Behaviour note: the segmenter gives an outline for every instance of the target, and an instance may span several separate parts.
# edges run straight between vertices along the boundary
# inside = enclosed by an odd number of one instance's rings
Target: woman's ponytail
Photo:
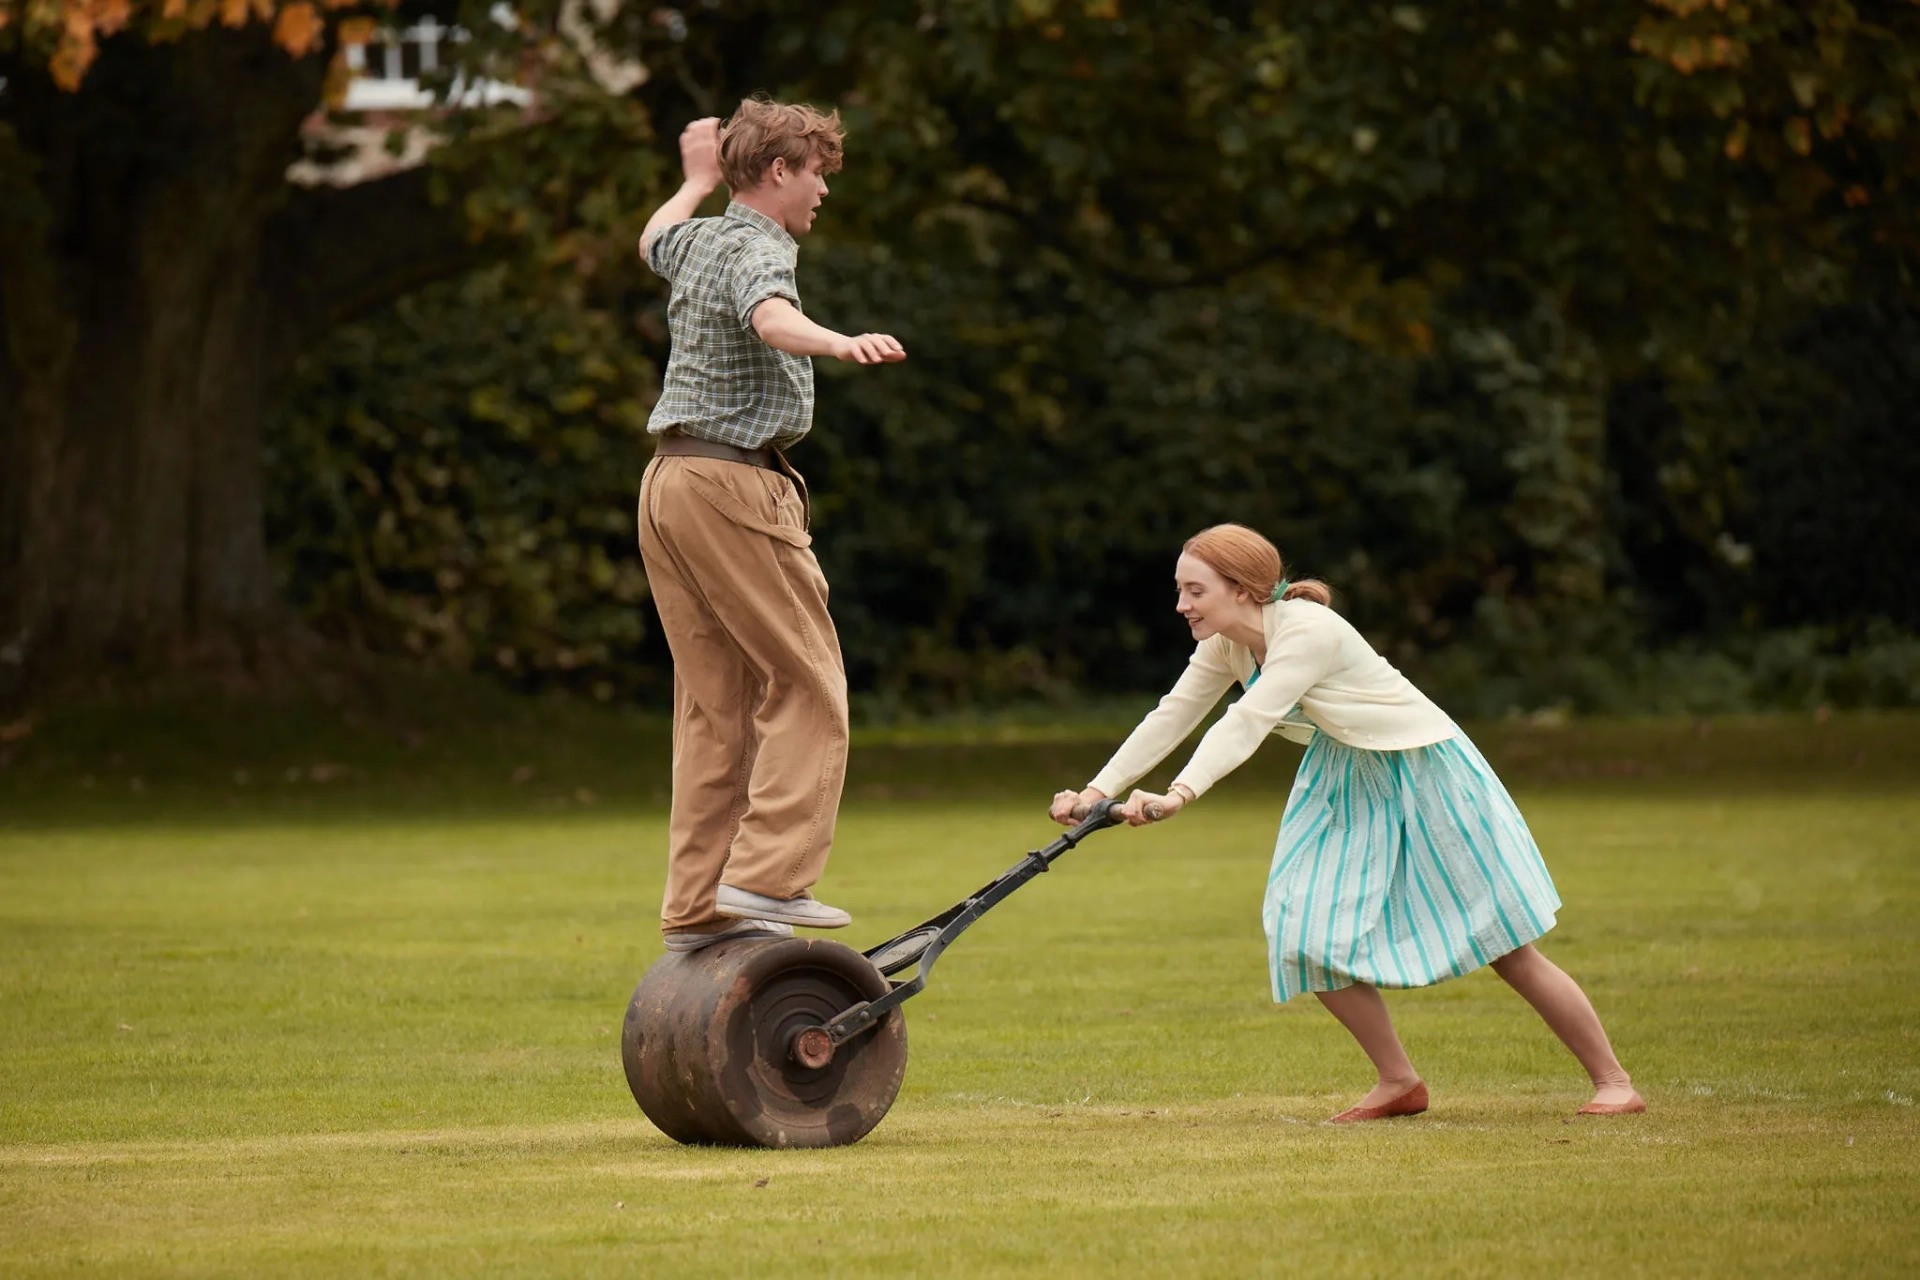
[[[1327,584],[1321,580],[1314,578],[1306,578],[1290,582],[1283,583],[1279,598],[1284,600],[1297,599],[1305,599],[1324,606],[1331,606],[1332,594]]]

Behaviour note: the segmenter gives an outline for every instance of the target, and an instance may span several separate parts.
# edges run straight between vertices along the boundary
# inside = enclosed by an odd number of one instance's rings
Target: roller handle
[[[1082,804],[1074,807],[1070,812],[1070,817],[1076,821],[1084,821],[1097,809],[1105,808],[1102,817],[1124,803],[1116,798],[1108,798],[1090,806]],[[1156,802],[1147,805],[1146,814],[1149,822],[1158,822],[1165,817],[1164,807]],[[1117,822],[1124,819],[1113,819]]]

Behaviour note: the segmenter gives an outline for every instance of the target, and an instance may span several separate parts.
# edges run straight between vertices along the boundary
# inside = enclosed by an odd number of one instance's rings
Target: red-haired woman
[[[1251,756],[1271,732],[1307,744],[1281,823],[1263,911],[1275,1001],[1311,990],[1358,1041],[1378,1072],[1376,1087],[1333,1121],[1370,1120],[1425,1111],[1429,1094],[1398,1038],[1378,988],[1424,987],[1488,964],[1535,1009],[1587,1070],[1596,1092],[1582,1114],[1618,1114],[1646,1109],[1581,988],[1531,944],[1553,926],[1560,901],[1529,830],[1503,785],[1461,730],[1329,607],[1330,591],[1316,579],[1287,582],[1280,554],[1267,539],[1241,525],[1210,527],[1187,542],[1176,566],[1177,606],[1198,644],[1182,677],[1084,790],[1058,793],[1051,816],[1068,823],[1075,808],[1127,789],[1180,743],[1236,680],[1246,692],[1210,730],[1164,796],[1135,791],[1121,810],[1135,826],[1146,821],[1149,804],[1170,817]]]

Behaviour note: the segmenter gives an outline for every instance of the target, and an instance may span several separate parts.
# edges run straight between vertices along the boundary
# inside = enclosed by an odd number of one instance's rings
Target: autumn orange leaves
[[[295,59],[312,55],[324,47],[330,15],[345,9],[365,10],[367,0],[0,0],[0,32],[9,28],[31,48],[44,49],[52,78],[64,89],[76,91],[98,55],[101,41],[130,28],[154,43],[173,39],[184,33],[217,25],[236,28],[255,22],[271,24],[273,41]],[[338,49],[368,42],[375,33],[377,21],[361,12],[335,17]],[[328,83],[344,84],[344,56],[336,51],[336,67]],[[371,0],[375,7],[391,7],[396,0]]]

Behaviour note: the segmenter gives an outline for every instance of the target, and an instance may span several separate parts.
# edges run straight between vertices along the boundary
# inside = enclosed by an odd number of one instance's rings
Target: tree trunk
[[[35,67],[0,65],[8,86],[0,104],[0,404],[0,700],[16,701],[46,682],[114,669],[150,670],[204,664],[249,666],[289,635],[264,543],[262,427],[273,393],[302,348],[343,318],[475,261],[452,214],[431,203],[423,174],[400,175],[346,191],[293,189],[285,180],[303,121],[320,100],[325,56],[291,59],[258,27],[210,30],[155,46],[125,36],[109,42],[78,93],[60,92]]]

